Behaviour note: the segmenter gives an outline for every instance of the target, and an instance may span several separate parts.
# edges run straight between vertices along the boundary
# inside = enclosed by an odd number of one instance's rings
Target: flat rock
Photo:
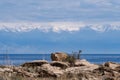
[[[59,76],[63,75],[63,69],[62,71],[60,67],[51,66],[50,64],[44,64],[39,68],[38,73],[42,75],[42,76],[49,77],[61,77]]]
[[[76,60],[75,63],[76,68],[77,67],[82,66],[86,66],[91,67],[98,68],[99,66],[91,63],[84,59],[82,60]]]
[[[49,64],[52,66],[60,67],[61,69],[65,69],[69,67],[68,63],[63,62],[59,61],[54,61]]]
[[[33,67],[40,66],[44,64],[48,64],[48,61],[44,60],[36,60],[34,61],[25,63],[20,66],[25,67]]]
[[[13,70],[9,68],[0,68],[0,72],[13,72]]]

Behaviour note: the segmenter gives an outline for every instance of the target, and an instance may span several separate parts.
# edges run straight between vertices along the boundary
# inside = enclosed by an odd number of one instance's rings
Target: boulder
[[[65,69],[69,67],[69,64],[65,62],[55,61],[54,61],[49,64],[52,66],[60,67],[61,69]]]
[[[65,53],[63,52],[54,52],[56,53],[51,53],[51,60],[54,61],[63,61],[69,56]]]
[[[115,69],[120,66],[120,64],[112,62],[107,62],[103,64],[103,65],[112,69]]]
[[[40,66],[44,64],[48,64],[48,61],[44,60],[34,60],[36,61],[28,62],[27,62],[21,65],[23,67],[33,67]]]

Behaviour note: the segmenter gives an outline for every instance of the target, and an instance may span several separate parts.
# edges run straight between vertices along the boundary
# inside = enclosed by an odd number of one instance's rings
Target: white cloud
[[[18,32],[28,32],[36,29],[41,31],[43,32],[47,32],[51,31],[59,33],[59,32],[64,31],[70,32],[79,31],[84,28],[88,28],[93,30],[96,31],[102,32],[110,30],[120,30],[120,23],[118,22],[113,22],[109,23],[111,22],[105,23],[91,23],[75,22],[45,22],[47,23],[43,22],[45,23],[0,23],[0,30],[3,31],[1,30],[5,31]]]
[[[100,5],[103,6],[110,6],[112,3],[111,4],[110,0],[93,0],[95,1],[91,0],[85,0],[86,2],[92,4],[100,6]]]
[[[118,0],[19,0],[21,1],[15,0],[1,0],[0,5],[1,9],[0,10],[0,22],[22,22],[26,21],[30,22],[30,21],[34,22],[45,21],[79,21],[97,21],[97,20],[102,22],[107,21],[118,21],[120,20],[119,16],[120,12],[120,1]]]

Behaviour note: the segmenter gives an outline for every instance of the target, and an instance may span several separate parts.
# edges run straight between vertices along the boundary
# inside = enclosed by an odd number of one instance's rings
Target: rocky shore
[[[93,64],[89,62],[86,60],[76,60],[74,66],[70,66],[70,64],[66,62],[56,61],[49,62],[45,60],[35,60],[37,61],[28,62],[23,64],[19,66],[0,66],[0,80],[120,80],[120,64],[118,63],[111,62],[107,62],[102,64],[96,65],[98,64]]]

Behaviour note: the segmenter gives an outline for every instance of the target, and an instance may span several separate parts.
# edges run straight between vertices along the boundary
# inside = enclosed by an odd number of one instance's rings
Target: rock
[[[94,74],[97,74],[102,77],[103,80],[120,80],[116,78],[120,78],[120,73],[113,69],[109,67],[102,65],[97,69],[93,70]]]
[[[27,72],[36,73],[37,71],[37,66],[35,67],[29,67],[25,69]]]
[[[82,60],[77,60],[75,61],[75,65],[73,65],[78,67],[79,66],[87,66],[96,68],[100,67],[98,65],[92,64],[84,59]]]
[[[56,53],[51,53],[51,57],[52,61],[64,61],[68,56],[66,53],[62,52],[54,52]]]
[[[57,61],[53,61],[53,62],[49,64],[52,66],[60,67],[61,69],[65,69],[69,67],[68,63]]]
[[[0,72],[5,72],[4,69],[0,68]]]
[[[18,76],[25,77],[27,78],[25,80],[29,78],[29,77],[34,80],[37,78],[44,79],[49,78],[47,79],[52,78],[51,80],[54,79],[58,79],[60,78],[62,80],[120,80],[120,65],[118,63],[108,62],[102,65],[98,65],[92,64],[89,62],[85,60],[76,60],[75,65],[76,66],[70,67],[68,63],[59,61],[54,61],[50,63],[46,62],[48,61],[38,60],[38,61],[28,62],[30,63],[25,63],[21,66],[1,66],[0,69],[0,74],[2,75],[6,75],[7,77],[11,77],[16,76],[14,77]]]
[[[59,76],[63,75],[63,70],[62,70],[58,67],[51,66],[50,64],[43,64],[45,65],[41,65],[43,66],[37,70],[41,77],[61,77]]]
[[[0,76],[0,80],[6,80],[4,78]]]
[[[4,71],[7,72],[13,72],[13,70],[9,68],[4,68]]]
[[[49,64],[44,64],[40,67],[47,69],[54,69],[52,68],[60,70],[62,68],[58,67],[52,66]]]
[[[102,80],[116,80],[114,77],[108,76],[103,76]]]
[[[116,79],[114,80],[119,80],[116,78],[119,78],[120,80],[120,72],[113,71],[114,76]]]
[[[101,75],[103,75],[110,74],[114,76],[113,71],[114,70],[108,67],[106,67],[102,65],[100,66],[99,67],[99,68],[93,70],[93,72],[95,72]]]
[[[72,67],[65,69],[65,72],[64,72],[67,76],[68,77],[72,78],[73,77],[77,77],[78,79],[79,80],[100,80],[98,75],[97,77],[95,73],[94,75],[90,69],[89,71],[89,67],[83,66],[79,67]],[[82,68],[81,69],[81,67],[82,67]]]
[[[15,74],[15,71],[18,75],[19,74],[23,76],[30,77],[38,77],[38,74],[36,73],[32,73],[24,70],[23,68],[19,67],[14,67],[13,70]]]
[[[92,72],[95,68],[94,67],[82,66],[80,67],[70,67],[65,69],[65,72],[70,72],[76,74],[77,74],[82,71],[88,72]]]
[[[45,60],[36,60],[34,61],[25,63],[20,66],[25,67],[33,67],[40,66],[44,64],[48,64],[49,63]]]
[[[0,68],[0,72],[13,72],[13,70],[9,68]]]
[[[116,71],[120,73],[120,66],[119,66],[115,68],[115,72]]]
[[[106,62],[104,65],[104,66],[109,67],[112,69],[114,69],[120,66],[120,64],[112,62]]]

